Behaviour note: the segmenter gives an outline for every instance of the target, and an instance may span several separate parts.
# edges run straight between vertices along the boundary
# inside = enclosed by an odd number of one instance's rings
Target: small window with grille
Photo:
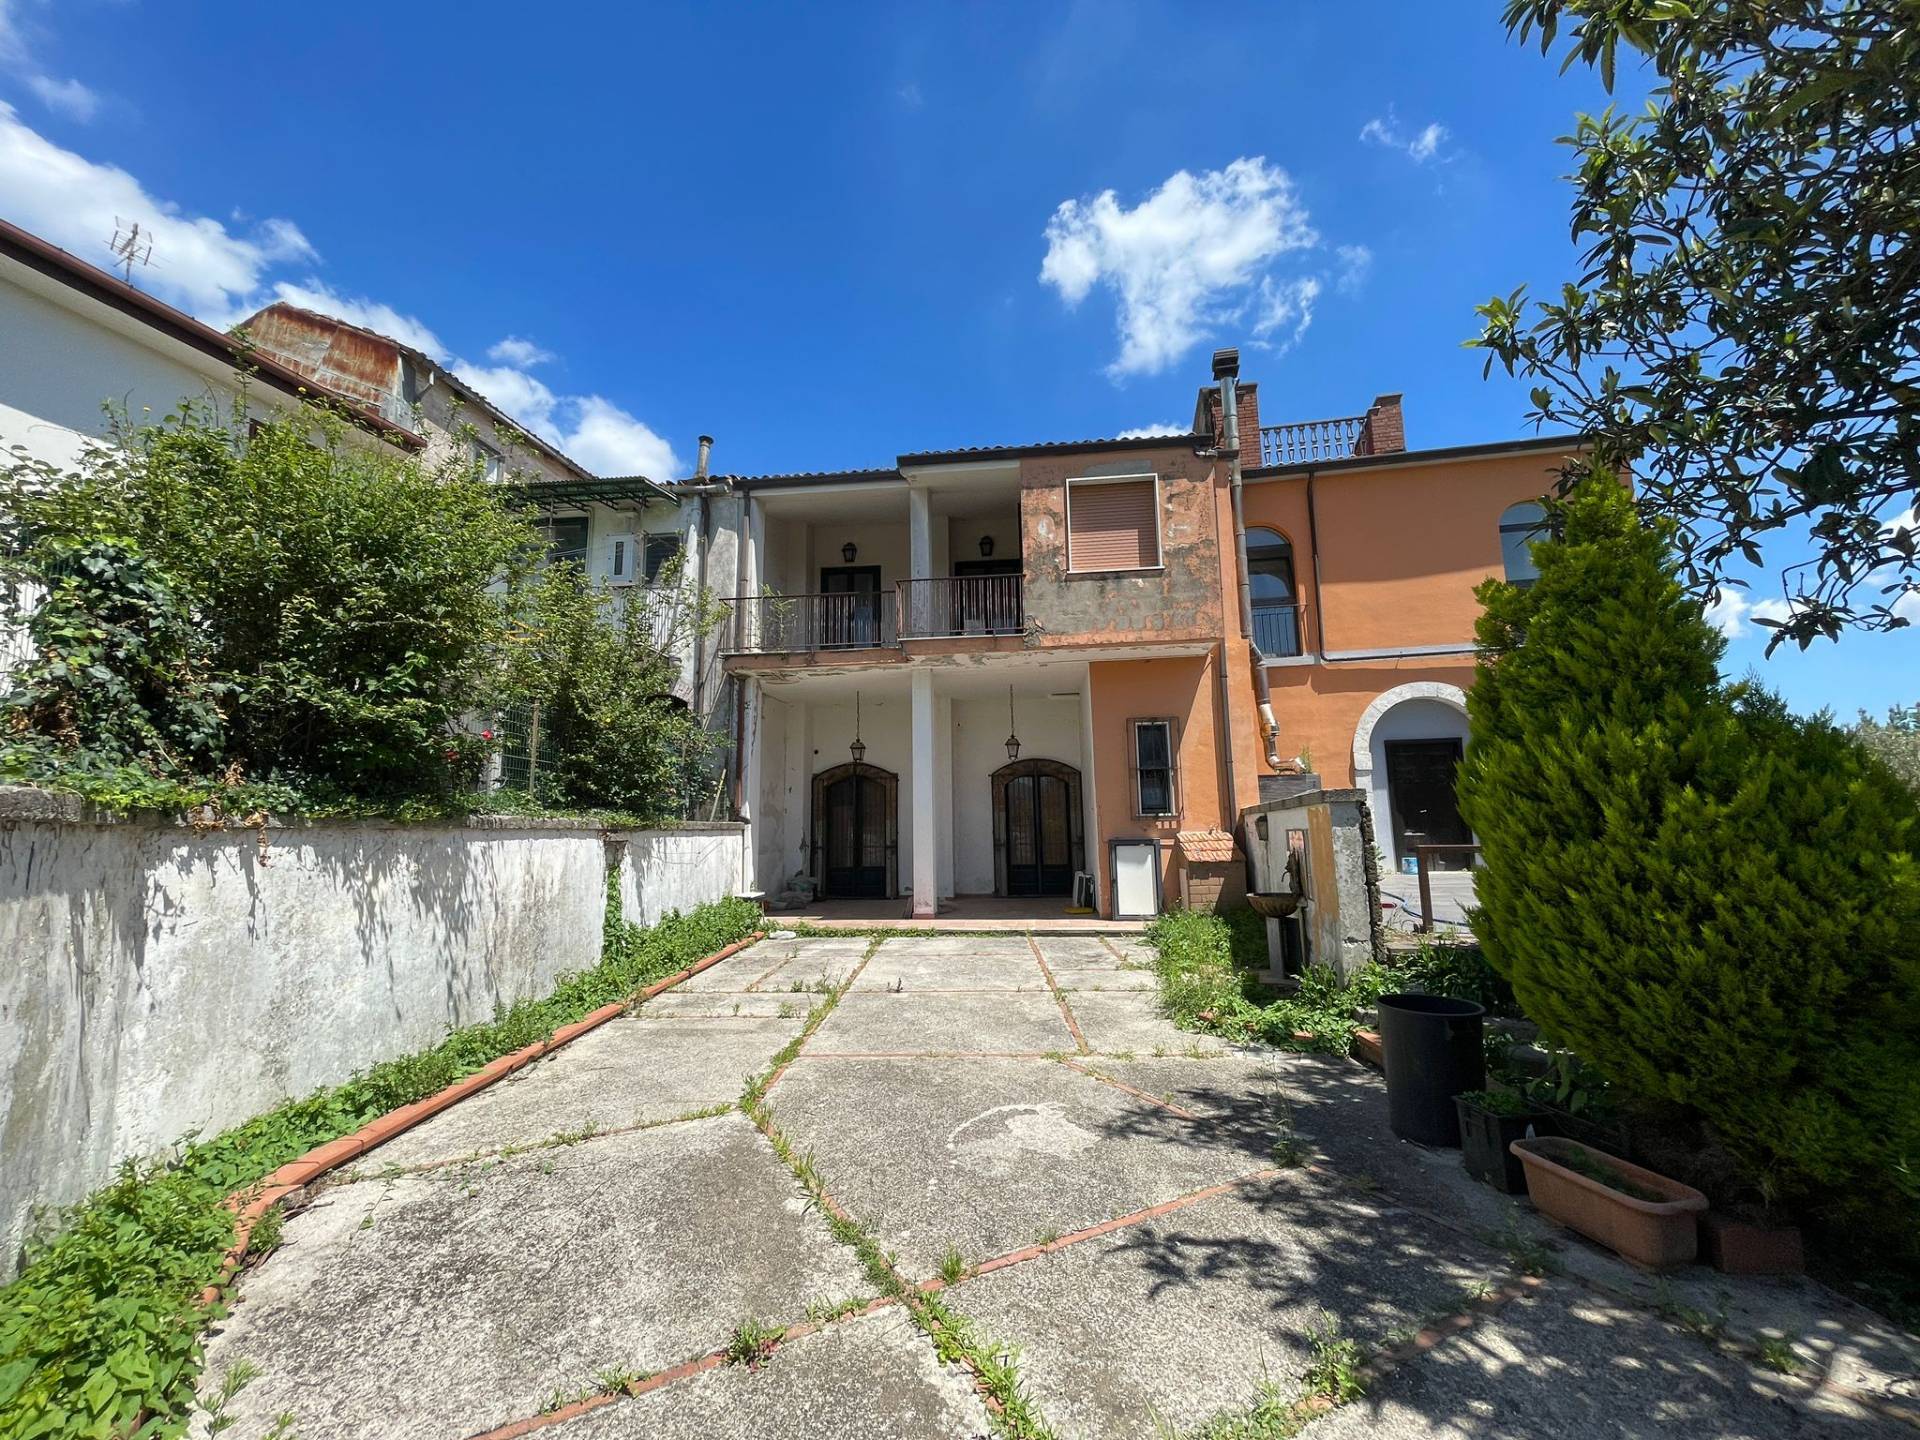
[[[1130,720],[1132,762],[1134,781],[1135,815],[1139,817],[1171,816],[1177,813],[1177,766],[1173,720],[1165,718]]]

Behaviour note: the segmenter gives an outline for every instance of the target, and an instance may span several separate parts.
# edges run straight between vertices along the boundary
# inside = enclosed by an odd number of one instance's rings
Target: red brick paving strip
[[[1075,1041],[1078,1050],[1081,1055],[1091,1054],[1090,1048],[1067,1001],[1050,969],[1047,965],[1034,937],[1030,932],[1027,937],[1028,944],[1052,994],[1061,1011],[1064,1020]]]
[[[355,1158],[626,1012],[633,1005],[654,997],[762,939],[765,933],[757,931],[670,976],[646,986],[628,999],[612,1002],[557,1030],[549,1037],[501,1057],[433,1095],[380,1116],[352,1134],[321,1145],[251,1185],[229,1195],[225,1203],[239,1214],[236,1239],[223,1258],[219,1276],[200,1293],[202,1308],[214,1305],[244,1258],[252,1228],[266,1210],[317,1177]]]
[[[1062,1061],[1066,1067],[1133,1096],[1162,1108],[1183,1119],[1196,1122],[1201,1118],[1197,1114],[1171,1102],[1071,1061]]]

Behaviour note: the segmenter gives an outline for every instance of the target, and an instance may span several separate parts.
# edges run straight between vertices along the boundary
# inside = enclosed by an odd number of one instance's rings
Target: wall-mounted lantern
[[[854,563],[858,553],[856,543],[849,541],[843,545],[841,552],[844,562],[850,565]]]
[[[995,543],[992,535],[983,535],[979,541],[979,553],[984,558],[991,558],[995,547]]]

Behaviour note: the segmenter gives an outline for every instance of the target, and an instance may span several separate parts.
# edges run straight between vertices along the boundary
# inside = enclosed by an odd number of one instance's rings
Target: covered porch
[[[1069,919],[1077,885],[1098,913],[1101,864],[1097,844],[1087,662],[1012,654],[756,675],[749,704],[747,775],[757,884],[772,914],[873,923],[955,919],[1021,922]]]

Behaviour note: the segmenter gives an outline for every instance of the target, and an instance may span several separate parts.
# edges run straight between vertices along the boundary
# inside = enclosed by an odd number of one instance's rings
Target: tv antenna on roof
[[[138,222],[125,222],[116,216],[116,228],[109,247],[123,271],[127,283],[131,284],[133,268],[137,264],[143,266],[150,265],[153,246],[150,231],[143,232]]]

